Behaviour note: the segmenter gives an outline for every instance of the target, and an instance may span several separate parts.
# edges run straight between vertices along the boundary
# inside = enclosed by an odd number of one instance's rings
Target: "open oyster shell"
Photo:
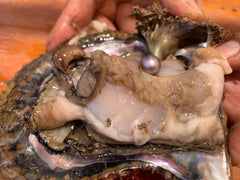
[[[139,35],[135,35],[121,32],[106,32],[89,35],[83,38],[76,37],[55,51],[45,54],[24,67],[9,84],[1,99],[0,144],[0,173],[3,178],[14,179],[48,179],[52,178],[61,179],[127,179],[132,176],[142,176],[151,175],[156,178],[171,179],[231,179],[231,165],[226,148],[226,120],[220,106],[223,92],[224,75],[232,72],[225,58],[209,45],[220,42],[222,38],[222,31],[217,25],[213,25],[208,22],[193,22],[186,18],[174,17],[155,4],[150,10],[136,8],[134,14],[139,20],[138,25]],[[159,72],[153,75],[146,72],[140,64],[142,59],[150,54],[161,60],[161,67]]]

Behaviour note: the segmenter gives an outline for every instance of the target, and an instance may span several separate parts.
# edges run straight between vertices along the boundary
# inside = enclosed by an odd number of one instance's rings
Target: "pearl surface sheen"
[[[140,63],[143,70],[143,71],[152,75],[154,75],[158,73],[160,69],[161,65],[161,62],[160,61],[156,56],[152,55],[147,55],[143,57]]]

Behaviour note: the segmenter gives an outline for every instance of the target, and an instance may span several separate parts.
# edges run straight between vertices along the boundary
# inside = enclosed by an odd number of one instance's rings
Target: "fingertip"
[[[97,20],[98,21],[106,24],[108,29],[112,30],[113,31],[117,30],[116,29],[115,25],[112,23],[112,21],[107,18],[107,17],[100,14],[99,14],[95,16],[95,20]]]
[[[59,27],[57,26],[55,26],[48,37],[46,46],[46,50],[47,52],[50,51],[54,49],[64,42],[68,39],[74,34],[73,32],[69,32],[64,29],[64,27],[61,31],[60,29],[57,30],[55,29]],[[69,30],[71,30],[70,28]]]
[[[136,25],[136,21],[135,19],[126,17],[122,22],[118,24],[118,29],[122,31],[133,33],[137,33]]]
[[[235,40],[231,40],[229,41],[228,41],[223,44],[222,44],[216,48],[219,52],[220,52],[227,58],[234,56],[238,51],[239,53],[240,48],[240,44],[236,41]]]
[[[95,4],[93,0],[87,0],[89,1],[83,0],[69,0],[57,21],[50,34],[48,38],[46,47],[46,51],[49,51],[55,48],[70,38],[88,24],[93,17],[94,7],[95,9]]]
[[[197,0],[177,0],[173,1],[165,0],[161,0],[161,4],[172,13],[178,16],[185,17],[187,17],[193,20],[197,21],[201,21],[205,19],[205,15],[203,11],[201,10],[196,1]]]
[[[224,110],[228,116],[228,124],[231,125],[239,122],[240,112],[240,108],[239,104],[240,100],[240,84],[239,80],[238,80],[231,75],[226,77],[224,85],[224,99],[222,105],[222,106]]]
[[[233,166],[237,166],[240,167],[240,123],[235,123],[237,124],[234,124],[231,128],[229,132],[229,152],[232,159],[232,164]]]
[[[56,23],[56,24],[52,30],[47,40],[46,50],[47,52],[54,49],[67,40],[72,37],[75,33],[75,32],[70,26],[66,26],[63,22],[63,25],[61,20],[60,23]]]
[[[229,63],[233,70],[239,70],[240,68],[240,43],[239,39],[235,38],[234,39],[226,42],[217,47],[216,49],[224,55],[227,59]]]
[[[118,29],[127,32],[135,33],[137,32],[136,27],[136,19],[135,19],[130,15],[133,9],[134,5],[133,3],[122,3],[120,4],[119,4],[116,16],[115,22]]]

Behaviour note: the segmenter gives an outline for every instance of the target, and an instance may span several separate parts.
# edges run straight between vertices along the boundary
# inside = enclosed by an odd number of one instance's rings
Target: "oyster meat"
[[[195,22],[185,18],[175,17],[159,6],[155,4],[149,9],[135,8],[133,15],[138,19],[137,26],[139,34],[133,34],[116,31],[105,31],[83,36],[85,32],[75,37],[57,49],[39,57],[23,68],[8,85],[1,98],[0,117],[0,173],[3,178],[16,179],[121,179],[137,176],[168,179],[231,179],[231,164],[226,147],[226,117],[221,108],[221,103],[223,96],[224,75],[232,71],[225,57],[218,53],[214,46],[224,40],[223,30],[219,26],[207,21],[201,22]],[[99,22],[93,22],[90,27],[100,27]]]

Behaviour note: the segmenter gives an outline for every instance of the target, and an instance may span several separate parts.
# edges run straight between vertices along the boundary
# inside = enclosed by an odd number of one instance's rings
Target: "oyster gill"
[[[162,46],[153,48],[155,44],[161,45],[159,41],[151,43],[151,35],[161,32],[160,20],[174,18],[158,7],[153,6],[153,10],[136,13],[139,19],[145,17],[153,21],[147,22],[148,26],[141,26],[141,20],[138,27],[146,42],[137,36],[119,32],[107,32],[80,39],[76,42],[77,46],[71,45],[64,46],[55,53],[51,52],[39,58],[23,68],[10,83],[2,99],[1,112],[1,136],[0,153],[1,167],[0,171],[3,177],[11,179],[68,178],[76,179],[80,177],[89,176],[96,179],[107,178],[113,179],[128,174],[135,169],[150,170],[169,179],[175,178],[186,179],[228,179],[230,175],[229,163],[226,151],[224,138],[225,132],[221,111],[219,107],[222,96],[223,75],[230,72],[226,59],[220,55],[212,48],[197,49],[189,60],[189,65],[171,55],[165,58],[170,53],[175,53],[176,50],[185,46],[175,40],[177,47],[169,48],[173,50],[162,56]],[[159,59],[163,59],[160,71],[157,75],[153,76],[142,71],[139,61],[148,53],[156,55]],[[206,23],[200,31],[193,28],[193,33],[206,31],[192,43],[196,44],[206,41],[208,37]],[[121,110],[120,114],[113,111],[115,105]],[[176,19],[189,25],[190,21],[186,19],[182,20]],[[119,46],[106,51],[108,46],[114,47]],[[185,34],[181,32],[177,40]],[[216,42],[218,37],[212,36]],[[118,52],[118,57],[112,54]],[[53,66],[50,65],[53,56]],[[141,27],[148,27],[151,29],[145,29]],[[38,129],[51,129],[41,131]],[[120,103],[124,104],[122,109]],[[103,50],[104,52],[94,50]]]

